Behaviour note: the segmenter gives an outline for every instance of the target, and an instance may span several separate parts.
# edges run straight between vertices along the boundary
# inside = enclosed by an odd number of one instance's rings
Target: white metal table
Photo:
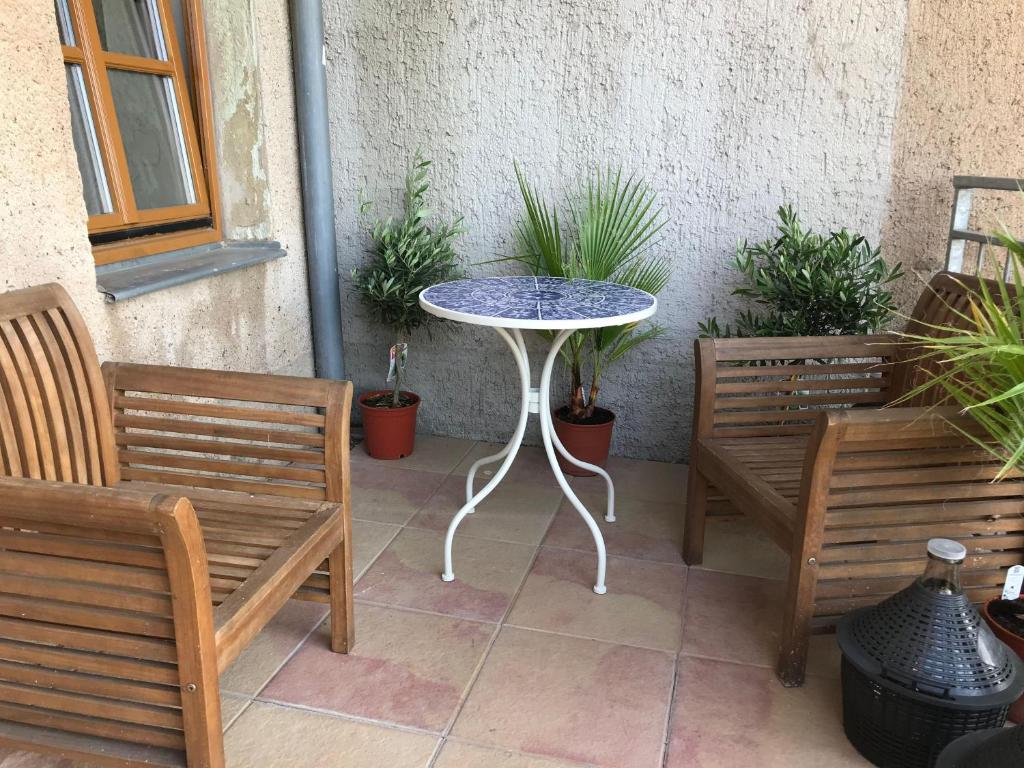
[[[458,525],[505,477],[521,445],[530,413],[539,414],[542,440],[552,470],[562,490],[589,528],[597,548],[598,566],[594,592],[605,594],[606,552],[602,533],[590,513],[571,488],[559,466],[556,451],[572,464],[602,476],[607,486],[606,522],[614,522],[614,487],[610,476],[603,468],[578,460],[567,451],[554,431],[550,403],[550,387],[553,368],[562,345],[576,330],[633,324],[653,315],[658,307],[655,297],[641,290],[609,282],[545,277],[514,276],[458,280],[435,285],[421,292],[419,302],[427,312],[451,320],[494,328],[510,348],[518,367],[522,390],[522,400],[518,424],[508,444],[496,454],[479,459],[472,466],[466,479],[466,501],[449,524],[444,545],[443,581],[453,581],[452,545]],[[530,365],[522,330],[545,330],[556,332],[541,372],[539,386],[533,388]],[[473,477],[481,466],[499,461],[503,462],[488,483],[474,495]]]

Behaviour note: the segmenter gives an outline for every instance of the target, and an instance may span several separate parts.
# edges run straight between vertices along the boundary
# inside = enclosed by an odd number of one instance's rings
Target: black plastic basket
[[[997,707],[988,706],[978,709],[960,707],[952,708],[927,697],[909,696],[907,690],[870,677],[856,668],[844,657],[842,663],[842,687],[844,730],[848,739],[866,759],[883,768],[930,768],[948,743],[963,735],[982,729],[1002,727],[1010,704]]]
[[[966,735],[949,745],[941,754],[936,764],[936,768],[1021,768],[1024,764],[1024,724],[1011,729],[998,728]]]
[[[1024,690],[1024,677],[1019,659],[997,639],[964,594],[937,594],[917,582],[874,607],[858,610],[843,618],[838,629],[838,640],[843,653],[842,672],[844,727],[847,737],[863,756],[882,768],[931,768],[946,745],[966,733],[1004,725],[1009,706]]]

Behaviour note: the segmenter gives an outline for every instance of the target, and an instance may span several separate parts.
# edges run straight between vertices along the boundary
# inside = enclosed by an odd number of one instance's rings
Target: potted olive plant
[[[543,201],[516,164],[515,170],[526,210],[517,230],[517,258],[536,275],[615,282],[656,294],[667,284],[671,269],[665,257],[650,252],[666,220],[656,202],[656,195],[641,178],[623,176],[621,171],[595,172],[583,185],[578,195],[566,202],[567,219],[561,220],[556,206]],[[607,461],[615,419],[614,411],[598,405],[602,378],[607,368],[639,344],[663,333],[661,326],[633,324],[575,332],[561,350],[571,378],[566,402],[553,413],[556,435],[574,457],[602,467]],[[577,475],[591,474],[559,458],[563,471]]]
[[[978,291],[971,292],[969,308],[959,315],[954,327],[941,327],[936,335],[904,334],[909,341],[923,349],[923,359],[938,362],[928,380],[901,399],[910,399],[927,390],[937,388],[943,393],[945,401],[958,406],[982,427],[980,436],[961,430],[967,437],[1004,463],[994,480],[1004,481],[1011,476],[1019,482],[1024,469],[1024,294],[1024,245],[1004,231],[996,236],[1007,249],[1013,277],[1011,283],[999,277],[994,291],[983,281]],[[983,607],[982,613],[998,637],[1024,658],[1024,601],[993,600]],[[1024,723],[1024,701],[1023,697],[1010,709],[1010,719]]]
[[[716,317],[710,317],[698,325],[702,337],[760,337],[864,334],[878,331],[887,323],[896,305],[888,285],[904,276],[900,264],[890,266],[862,235],[843,230],[822,235],[805,228],[790,205],[778,208],[778,236],[753,245],[743,240],[738,246],[733,266],[744,281],[732,293],[748,300],[754,306],[738,313],[734,327],[728,323],[721,325]]]
[[[367,392],[359,398],[367,452],[377,459],[399,459],[413,452],[419,396],[402,388],[408,347],[406,340],[414,330],[432,319],[418,304],[418,295],[422,290],[434,284],[462,276],[453,242],[463,232],[461,216],[450,223],[428,224],[430,213],[426,205],[426,194],[430,187],[428,179],[431,163],[417,152],[405,179],[404,214],[400,219],[375,220],[370,231],[372,246],[368,264],[352,271],[353,283],[363,302],[392,333],[388,381],[393,384],[390,389]],[[363,203],[360,211],[366,213],[371,203]]]

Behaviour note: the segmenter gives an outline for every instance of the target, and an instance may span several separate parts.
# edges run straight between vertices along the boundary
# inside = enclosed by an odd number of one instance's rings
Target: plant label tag
[[[1006,579],[1002,595],[1002,599],[1007,600],[1015,600],[1019,598],[1024,582],[1024,566],[1020,565],[1015,565],[1009,569]]]
[[[394,381],[396,376],[404,374],[407,362],[407,343],[399,343],[392,346],[389,353],[389,368],[386,382],[390,383]]]

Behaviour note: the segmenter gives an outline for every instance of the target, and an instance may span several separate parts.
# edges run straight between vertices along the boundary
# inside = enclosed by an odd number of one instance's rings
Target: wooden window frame
[[[186,78],[169,0],[155,0],[167,54],[167,61],[103,50],[91,0],[66,0],[72,23],[74,46],[62,45],[64,64],[80,65],[114,212],[88,216],[89,237],[101,242],[108,236],[142,227],[185,225],[190,221],[205,221],[202,225],[162,234],[153,234],[94,244],[93,257],[98,266],[219,241],[222,236],[220,202],[215,160],[215,139],[212,121],[212,104],[201,0],[182,0],[185,30],[188,37],[184,50],[190,61],[192,77],[192,94]],[[107,72],[112,69],[164,76],[172,81],[185,148],[195,190],[196,203],[145,210],[137,209],[129,175],[126,156]]]

